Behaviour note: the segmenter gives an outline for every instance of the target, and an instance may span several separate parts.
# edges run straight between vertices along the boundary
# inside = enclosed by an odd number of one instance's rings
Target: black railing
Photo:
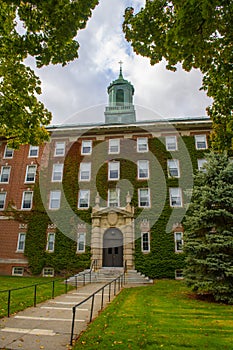
[[[81,282],[84,287],[86,284],[87,283],[92,283],[92,273],[96,271],[97,267],[97,260],[93,260],[91,263],[90,268],[89,270],[85,272],[81,272],[76,275],[69,278],[68,282],[72,282],[71,281],[72,278],[74,281],[75,288],[78,289],[78,283]],[[89,281],[87,282],[86,276],[89,276]],[[81,276],[81,280],[79,279]]]
[[[125,279],[124,274],[125,276],[125,272],[116,278],[109,282],[89,296],[74,306],[73,305],[72,311],[73,315],[72,320],[71,332],[70,345],[74,344],[73,343],[74,329],[76,313],[76,309],[80,306],[86,302],[91,299],[92,300],[91,305],[89,322],[91,322],[92,321],[93,313],[94,306],[95,296],[97,293],[101,292],[101,301],[100,310],[104,309],[103,308],[104,298],[104,291],[106,287],[109,287],[108,292],[108,300],[110,303],[111,299],[111,288],[114,283],[114,287],[113,292],[115,297],[116,293],[117,285],[118,283],[118,291],[120,290],[124,283]]]
[[[63,281],[62,279],[55,279],[55,280],[39,283],[21,287],[7,290],[4,290],[0,291],[0,293],[7,293],[7,317],[10,317],[11,309],[12,296],[12,292],[19,290],[30,288],[33,288],[33,306],[36,307],[37,303],[37,287],[43,285],[47,284],[51,284],[52,285],[51,292],[51,299],[54,299],[55,293],[55,282],[59,282],[62,283]],[[67,278],[64,282],[65,284],[65,292],[66,294],[68,289],[67,282]],[[48,297],[47,301],[49,299]]]

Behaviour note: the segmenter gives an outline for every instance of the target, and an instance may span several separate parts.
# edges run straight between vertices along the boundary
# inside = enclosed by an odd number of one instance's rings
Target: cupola
[[[118,62],[120,63],[120,68],[119,77],[110,84],[107,89],[109,97],[109,101],[108,105],[105,110],[105,124],[125,124],[132,123],[136,121],[135,111],[133,103],[134,88],[132,84],[128,81],[123,78],[122,69],[122,62]]]

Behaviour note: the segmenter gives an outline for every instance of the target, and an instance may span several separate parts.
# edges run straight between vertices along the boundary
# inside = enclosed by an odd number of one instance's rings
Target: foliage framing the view
[[[68,62],[78,57],[78,52],[79,44],[74,38],[79,30],[84,28],[92,13],[92,9],[98,4],[98,0],[60,0],[32,1],[6,1],[1,1],[0,10],[0,35],[1,39],[0,54],[0,128],[1,136],[11,141],[11,145],[16,147],[23,143],[37,144],[48,138],[48,134],[44,126],[48,125],[51,119],[51,114],[37,98],[37,95],[41,94],[41,82],[32,69],[25,65],[25,59],[29,57],[34,57],[37,67],[40,67],[51,64],[60,64],[64,65]]]
[[[232,24],[233,12],[233,2],[228,0],[222,1],[218,1],[200,0],[196,1],[190,0],[183,1],[179,0],[168,1],[162,0],[147,0],[144,8],[135,15],[133,8],[127,8],[125,14],[125,20],[123,26],[126,38],[132,45],[135,52],[143,56],[149,57],[152,65],[157,63],[164,59],[167,61],[167,69],[176,70],[176,64],[180,62],[184,70],[189,71],[193,68],[200,69],[203,74],[203,84],[202,89],[206,90],[209,97],[213,98],[213,104],[207,109],[209,115],[213,121],[212,146],[220,152],[232,150],[233,144],[233,90],[232,86],[233,76],[233,28]]]
[[[212,153],[207,157],[208,161],[205,166],[206,172],[200,172],[196,175],[192,203],[186,216],[185,225],[185,252],[187,256],[187,266],[185,275],[188,285],[193,287],[195,291],[212,293],[216,301],[227,302],[233,304],[233,215],[233,163],[229,161],[226,154],[216,154]]]

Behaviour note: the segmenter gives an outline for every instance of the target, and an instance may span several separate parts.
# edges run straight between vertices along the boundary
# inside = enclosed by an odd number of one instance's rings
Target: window
[[[35,181],[36,176],[36,172],[37,166],[35,165],[27,165],[25,180],[26,183],[34,183]]]
[[[92,141],[88,140],[90,141],[87,141],[83,140],[82,143],[81,153],[82,155],[91,154],[92,152]]]
[[[183,275],[183,270],[179,269],[181,270],[175,270],[175,279],[183,279],[184,278]]]
[[[63,164],[53,164],[52,178],[52,182],[61,182],[63,177]]]
[[[4,153],[4,158],[13,158],[13,156],[14,150],[10,148],[6,145]]]
[[[60,190],[56,190],[54,191],[50,191],[50,198],[49,205],[49,209],[58,209],[60,208],[61,192]]]
[[[170,206],[173,207],[182,207],[182,200],[181,189],[179,188],[171,188],[169,189],[170,193]]]
[[[140,160],[137,162],[138,168],[138,179],[148,179],[149,177],[149,161],[147,160]]]
[[[120,163],[115,161],[113,161],[108,163],[108,179],[111,180],[118,180],[120,176]]]
[[[118,139],[109,139],[109,154],[116,154],[120,153],[120,140]]]
[[[137,152],[148,152],[148,138],[137,138]]]
[[[197,160],[198,164],[198,170],[204,172],[206,172],[205,165],[207,162],[207,160],[205,159],[199,159]]]
[[[85,252],[86,234],[84,233],[80,233],[78,234],[77,245],[77,252],[82,253],[80,252]]]
[[[150,252],[150,233],[148,232],[142,232],[141,235],[141,248],[142,252],[146,253]]]
[[[167,136],[166,139],[166,150],[169,151],[176,151],[177,149],[177,137],[175,136]]]
[[[45,267],[44,269],[43,267],[43,277],[54,277],[54,269],[49,267]]]
[[[167,160],[168,172],[168,176],[170,177],[174,177],[179,178],[180,176],[179,164],[179,160],[175,159],[169,159]]]
[[[122,89],[117,89],[116,94],[116,101],[117,105],[119,105],[124,102],[124,90]]]
[[[36,146],[30,145],[29,150],[29,157],[38,157],[39,150],[39,146]]]
[[[9,166],[3,166],[1,167],[0,182],[5,183],[9,183],[10,173],[11,167]]]
[[[24,268],[22,267],[13,267],[12,270],[12,275],[15,276],[23,276],[24,270]]]
[[[64,156],[65,152],[65,142],[56,142],[55,145],[55,151],[54,155],[57,156]]]
[[[26,233],[19,233],[18,238],[17,248],[17,252],[24,252],[25,245]]]
[[[195,145],[197,150],[206,149],[207,149],[207,144],[206,135],[195,135]]]
[[[175,247],[175,252],[183,252],[183,232],[176,232],[174,233]]]
[[[49,252],[54,252],[55,240],[55,233],[48,233],[47,238],[47,243],[46,250]]]
[[[89,208],[90,191],[91,190],[81,190],[79,191],[78,208],[79,208],[83,209],[82,208],[86,209]]]
[[[119,207],[120,203],[120,190],[117,188],[113,189],[109,189],[108,192],[108,206],[111,207]]]
[[[139,207],[150,207],[150,189],[146,188],[142,188],[144,189],[140,189],[138,190],[139,202]]]
[[[0,192],[0,210],[4,210],[5,206],[6,196],[6,192]]]
[[[82,181],[90,181],[91,175],[91,163],[81,163],[80,166],[79,180]]]
[[[21,209],[25,209],[30,210],[32,207],[32,201],[33,195],[33,191],[24,191],[23,194]]]

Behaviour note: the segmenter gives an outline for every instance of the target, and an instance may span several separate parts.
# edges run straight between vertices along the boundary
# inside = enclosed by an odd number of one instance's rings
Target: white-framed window
[[[120,162],[116,161],[110,161],[108,164],[108,180],[119,180],[120,176]]]
[[[23,193],[22,200],[21,209],[28,210],[30,210],[32,207],[33,191],[24,191]]]
[[[142,232],[141,235],[141,251],[145,253],[151,252],[150,251],[150,232]]]
[[[78,253],[82,253],[85,252],[86,240],[86,233],[78,233],[77,242],[77,251]]]
[[[3,166],[1,167],[0,182],[5,183],[9,183],[10,175],[11,167],[9,166]]]
[[[138,202],[139,207],[150,207],[150,189],[148,188],[142,188],[138,190],[138,201],[139,203]]]
[[[6,145],[5,147],[4,154],[4,158],[13,158],[13,156],[14,150],[10,148]]]
[[[183,270],[182,269],[179,269],[175,270],[175,279],[180,280],[178,279],[183,279],[184,278],[183,274]]]
[[[30,145],[29,149],[29,153],[28,157],[34,157],[34,158],[38,157],[39,151],[39,146],[36,146]]]
[[[55,233],[53,232],[51,233],[50,231],[47,235],[47,240],[46,251],[50,252],[54,252],[55,244]]]
[[[176,188],[169,188],[170,200],[170,206],[173,207],[182,207],[182,193],[181,188],[174,187]]]
[[[137,138],[137,152],[148,152],[148,139],[147,137],[139,138],[141,137]]]
[[[65,142],[63,141],[57,141],[55,144],[55,149],[54,156],[64,156],[65,154]]]
[[[207,139],[205,134],[201,135],[195,135],[195,146],[197,150],[201,150],[209,148],[207,146]]]
[[[80,162],[79,178],[80,181],[90,181],[91,177],[91,163],[87,162],[82,162],[81,164]]]
[[[36,178],[36,175],[37,165],[27,165],[26,171],[25,182],[26,183],[34,183]]]
[[[175,136],[166,136],[165,141],[166,139],[166,150],[169,151],[176,151],[178,149],[177,142],[177,136],[173,135]]]
[[[174,232],[175,249],[175,252],[183,252],[183,232]]]
[[[92,152],[92,141],[90,140],[82,140],[81,153],[83,155],[88,155],[89,153],[89,156]]]
[[[50,267],[44,267],[43,270],[42,274],[44,278],[45,277],[54,277],[54,269]]]
[[[63,164],[57,163],[58,164],[53,164],[52,177],[52,182],[62,182],[63,174]]]
[[[120,205],[120,190],[119,188],[115,188],[113,189],[109,189],[108,192],[108,206],[111,207],[119,207]]]
[[[179,178],[180,176],[179,160],[175,159],[169,159],[167,160],[168,176],[170,177],[174,177]]]
[[[26,233],[19,233],[18,236],[17,248],[17,252],[24,252],[25,247]]]
[[[147,160],[138,160],[137,164],[138,174],[138,179],[149,179],[149,161]]]
[[[0,192],[0,210],[4,210],[5,206],[6,198],[6,192]]]
[[[207,160],[205,159],[199,159],[197,160],[198,164],[198,170],[204,172],[206,172],[205,165],[207,162]]]
[[[78,208],[83,209],[87,209],[89,208],[90,194],[90,190],[86,190],[82,189],[83,190],[79,190],[78,204]]]
[[[61,191],[59,190],[52,190],[54,191],[50,191],[49,205],[49,209],[56,210],[54,209],[59,209],[60,207],[61,195]]]
[[[13,267],[12,270],[12,275],[15,276],[23,276],[24,271],[24,267]]]
[[[120,152],[120,139],[109,139],[109,149],[108,153],[111,154],[119,154]]]

